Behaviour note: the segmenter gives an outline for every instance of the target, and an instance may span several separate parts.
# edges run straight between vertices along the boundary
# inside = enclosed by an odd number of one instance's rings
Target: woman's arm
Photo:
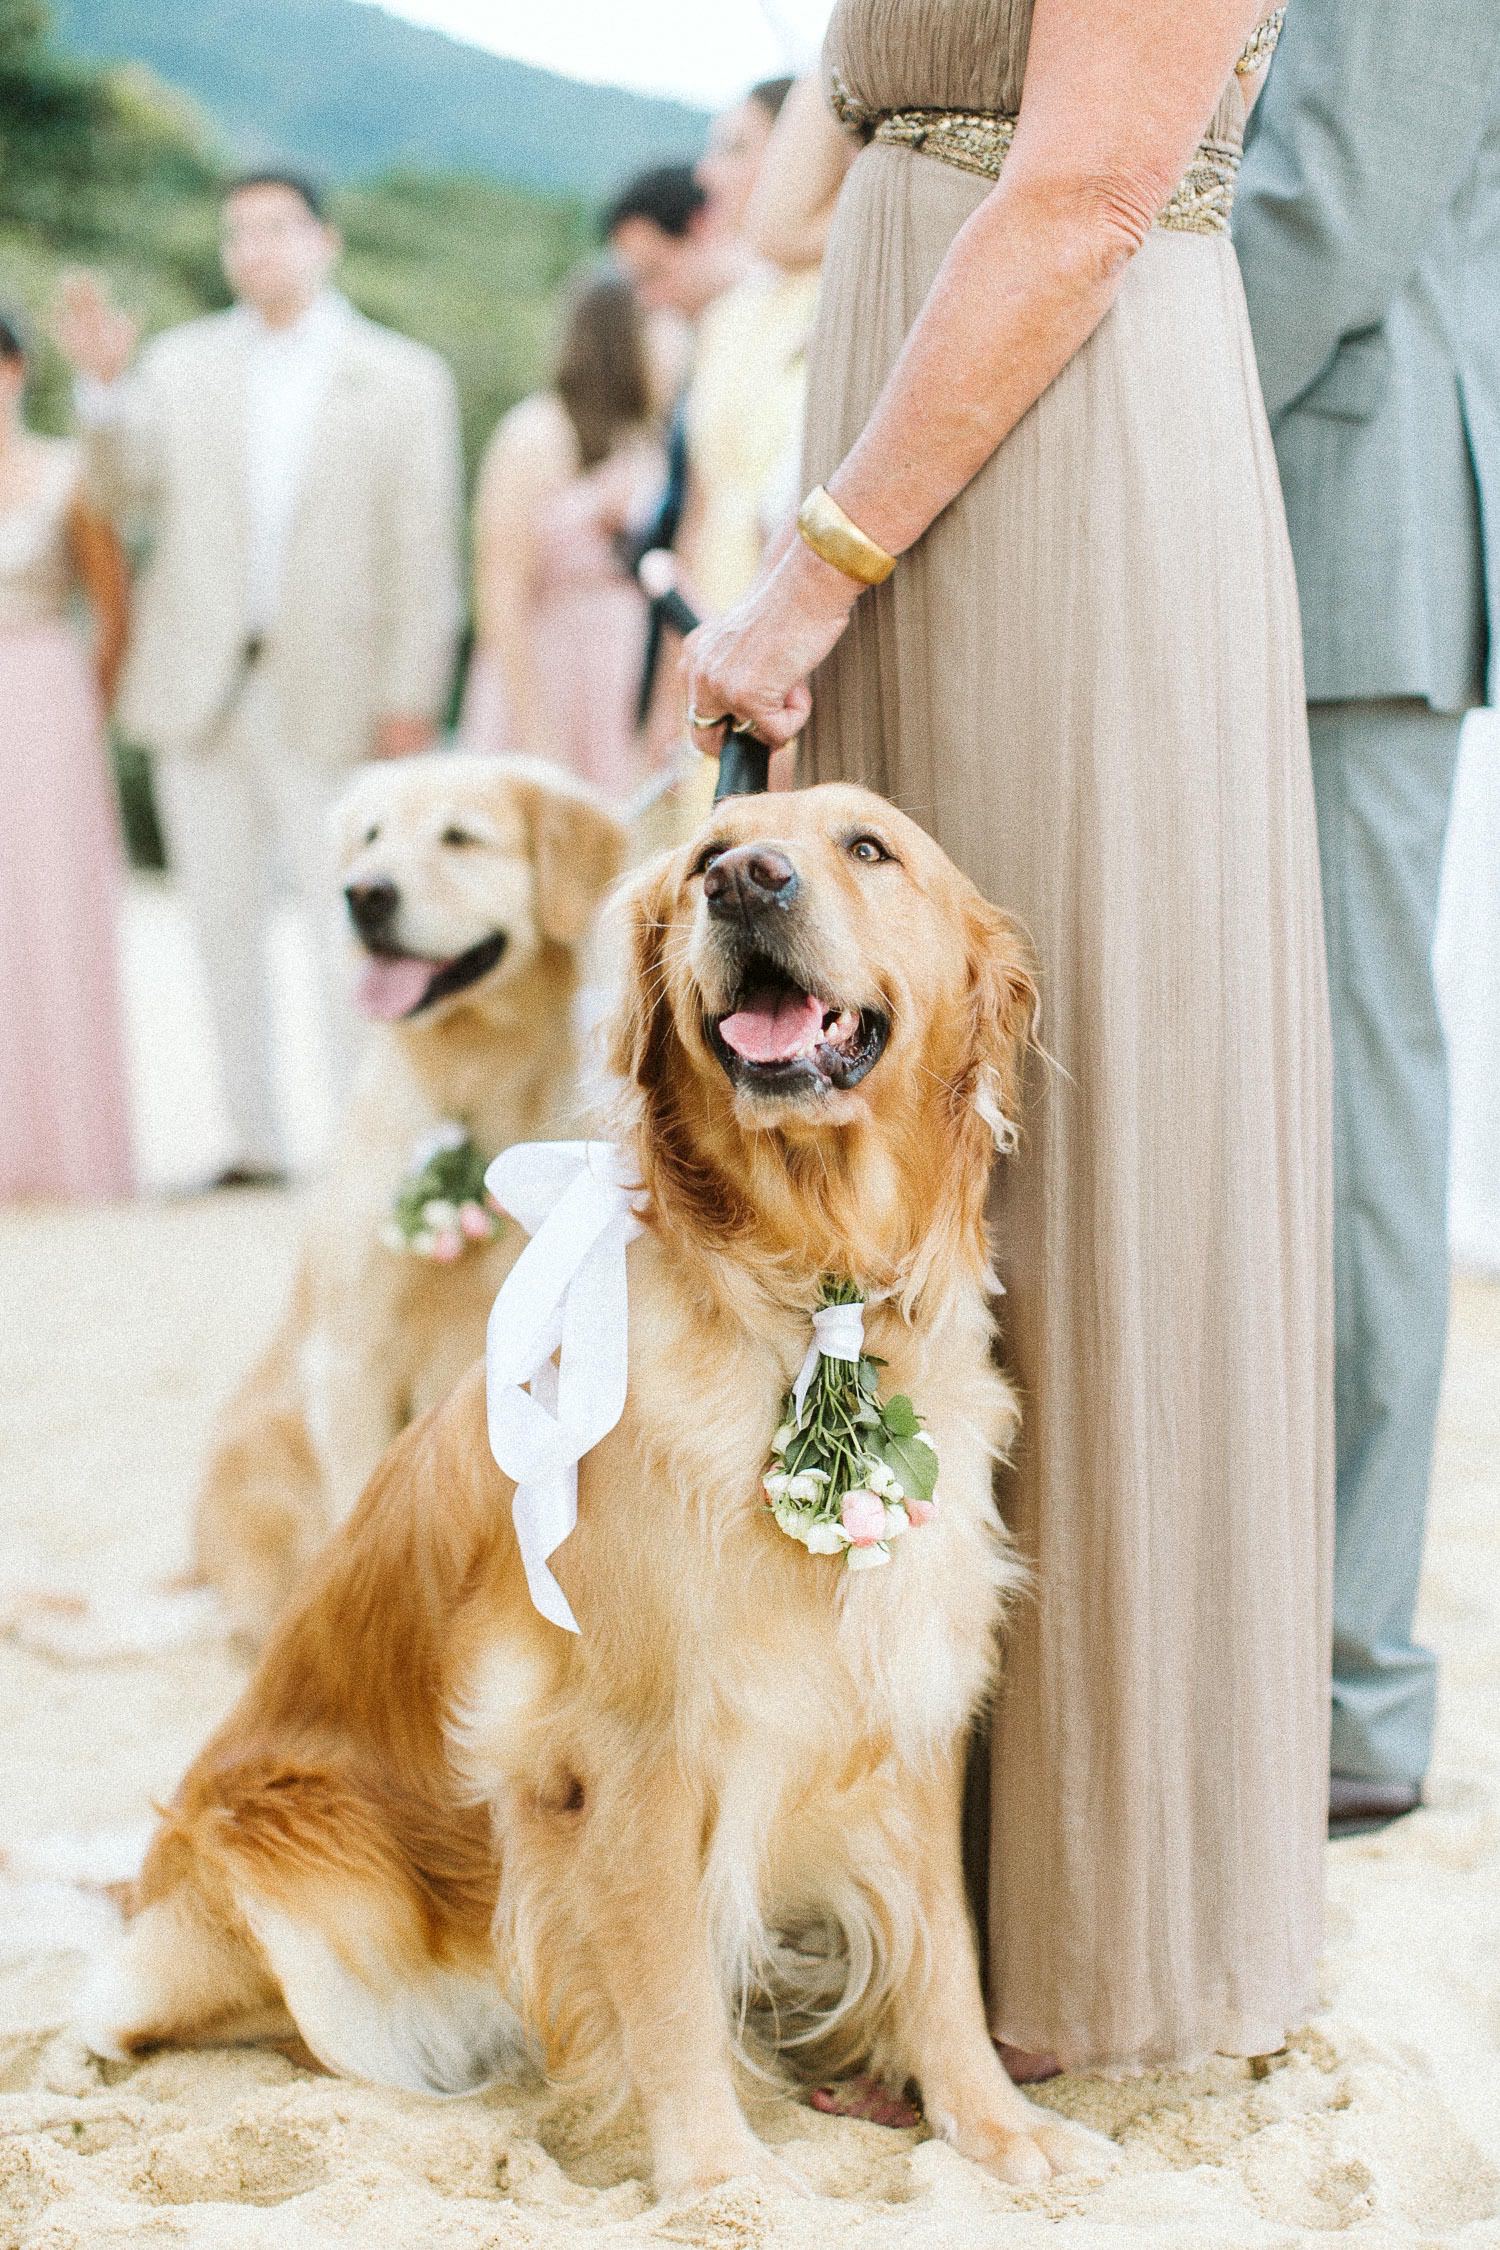
[[[827,484],[835,499],[874,541],[896,555],[910,546],[977,471],[1101,321],[1161,207],[1183,175],[1261,9],[1261,0],[1036,0],[1020,121],[1000,180],[956,236],[865,428]],[[860,588],[795,539],[744,605],[688,644],[691,703],[706,714],[732,710],[773,745],[793,739],[811,707],[804,680],[840,636]],[[700,747],[717,749],[717,737],[698,733]]]
[[[814,73],[800,80],[788,96],[769,142],[746,210],[744,233],[759,254],[788,273],[816,268],[821,262],[829,228],[840,189],[856,149],[829,110],[820,77]]]
[[[102,702],[106,711],[112,706],[128,640],[130,608],[130,577],[123,546],[109,522],[79,498],[74,500],[68,519],[68,536],[75,574],[93,616],[95,625],[94,664]]]
[[[541,752],[548,745],[549,727],[534,663],[534,592],[536,568],[536,531],[545,507],[566,478],[570,464],[564,412],[553,398],[537,397],[524,402],[503,420],[492,439],[481,466],[474,506],[475,578],[474,601],[477,646],[497,664],[515,748]]]

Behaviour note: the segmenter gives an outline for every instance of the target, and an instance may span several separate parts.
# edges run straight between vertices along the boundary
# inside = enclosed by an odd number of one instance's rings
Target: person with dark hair
[[[635,785],[636,698],[646,632],[644,598],[617,558],[615,538],[649,503],[664,471],[660,429],[668,397],[639,300],[619,269],[608,266],[578,279],[567,298],[550,388],[523,401],[499,423],[482,465],[474,508],[476,646],[466,689],[462,733],[472,747],[545,754],[619,798]]]
[[[708,196],[690,166],[673,165],[654,168],[637,176],[617,195],[606,214],[603,228],[606,244],[628,276],[645,310],[672,312],[695,324],[710,304],[739,278],[746,266],[746,255],[737,235],[709,223]]]
[[[606,211],[601,229],[604,241],[612,245],[617,232],[631,220],[645,220],[662,233],[678,241],[687,236],[706,199],[692,167],[682,162],[652,167],[633,178],[614,198]]]
[[[84,501],[78,446],[32,433],[23,414],[30,352],[18,318],[0,311],[0,877],[0,979],[5,995],[4,1035],[0,1039],[0,1199],[106,1199],[127,1195],[133,1184],[126,1061],[118,970],[118,928],[123,862],[104,734],[104,713],[113,695],[127,627],[128,583],[123,556],[111,529]],[[93,617],[93,651],[86,651],[69,614],[78,596]]]
[[[365,320],[331,285],[341,245],[315,186],[293,173],[257,171],[230,185],[222,206],[221,256],[236,306],[157,336],[135,362],[138,330],[93,279],[77,275],[63,288],[57,336],[74,369],[92,487],[113,516],[144,531],[150,546],[122,688],[121,723],[155,753],[155,787],[171,862],[185,892],[207,972],[232,1135],[223,1185],[279,1177],[282,1145],[272,1097],[271,1027],[265,939],[280,862],[315,921],[327,1048],[339,1079],[351,1065],[354,1030],[324,854],[324,811],[355,761],[416,750],[431,740],[447,699],[460,619],[459,542],[461,480],[456,392],[448,367],[430,350]]]

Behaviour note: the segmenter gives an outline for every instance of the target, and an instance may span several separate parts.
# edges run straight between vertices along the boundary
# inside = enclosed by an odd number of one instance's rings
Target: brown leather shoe
[[[1422,1806],[1421,1784],[1379,1782],[1336,1774],[1330,1777],[1328,1833],[1332,1840],[1377,1832]]]
[[[271,1189],[286,1186],[287,1174],[279,1167],[239,1163],[235,1163],[226,1167],[209,1182],[208,1192],[238,1189]]]

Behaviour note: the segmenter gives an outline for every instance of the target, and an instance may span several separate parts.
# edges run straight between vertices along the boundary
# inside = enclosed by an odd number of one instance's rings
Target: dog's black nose
[[[388,934],[399,903],[399,891],[393,882],[383,879],[368,883],[347,885],[344,894],[350,917],[361,936],[369,941]]]
[[[704,896],[712,913],[747,915],[770,906],[787,907],[797,895],[800,880],[789,858],[771,845],[746,845],[728,849],[713,860],[704,875]]]

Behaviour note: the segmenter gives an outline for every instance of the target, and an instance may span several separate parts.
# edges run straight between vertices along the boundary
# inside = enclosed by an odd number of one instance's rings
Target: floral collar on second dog
[[[445,1264],[456,1262],[467,1250],[490,1243],[501,1231],[505,1219],[486,1188],[486,1162],[465,1125],[446,1119],[417,1142],[392,1202],[390,1217],[380,1229],[380,1241],[390,1250]]]
[[[493,1457],[515,1486],[513,1518],[529,1591],[539,1613],[567,1631],[580,1629],[549,1561],[577,1523],[579,1461],[617,1425],[624,1411],[628,1370],[626,1249],[641,1230],[638,1183],[619,1148],[604,1142],[518,1144],[497,1157],[485,1177],[489,1197],[526,1227],[531,1239],[500,1290],[490,1316],[486,1344],[488,1433]],[[889,1560],[891,1540],[933,1516],[937,1455],[909,1398],[878,1399],[879,1362],[863,1351],[864,1299],[852,1284],[825,1280],[806,1359],[785,1402],[763,1486],[777,1525],[814,1554],[843,1555],[851,1569],[868,1569]]]

